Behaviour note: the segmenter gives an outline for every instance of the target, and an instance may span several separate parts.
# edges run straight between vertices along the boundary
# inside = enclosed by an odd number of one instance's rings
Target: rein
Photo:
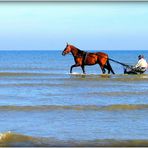
[[[110,58],[108,58],[109,60],[119,64],[123,66],[131,68],[131,66],[120,62],[112,59]]]

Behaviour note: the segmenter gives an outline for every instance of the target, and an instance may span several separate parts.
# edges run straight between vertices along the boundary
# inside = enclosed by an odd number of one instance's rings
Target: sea
[[[74,64],[74,60],[71,54],[64,56],[61,55],[62,51],[46,51],[0,51],[0,146],[82,146],[148,146],[148,71],[140,75],[131,75],[123,74],[123,66],[117,63],[110,61],[110,63],[115,73],[114,75],[102,74],[99,65],[89,66],[85,66],[86,74],[82,74],[82,71],[80,67],[73,68],[73,73],[69,74],[70,66]],[[104,51],[110,58],[126,64],[132,65],[136,64],[138,55],[143,54],[148,61],[148,50],[121,51],[123,50],[109,51]]]

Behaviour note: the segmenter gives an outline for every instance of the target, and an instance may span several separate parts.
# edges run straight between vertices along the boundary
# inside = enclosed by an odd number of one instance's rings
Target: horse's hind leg
[[[106,65],[104,65],[104,69],[107,69],[108,70],[108,74],[110,74],[110,70],[108,66]]]
[[[99,63],[101,69],[103,74],[107,73],[106,72],[106,71],[103,65]]]
[[[103,65],[100,65],[103,75],[104,73],[105,75],[106,71]]]
[[[110,70],[113,74],[115,74],[109,62],[109,60],[107,60],[107,62],[105,66],[103,67],[106,68],[108,70],[108,74],[110,74]]]
[[[103,74],[107,73],[106,72],[105,68],[101,68]]]

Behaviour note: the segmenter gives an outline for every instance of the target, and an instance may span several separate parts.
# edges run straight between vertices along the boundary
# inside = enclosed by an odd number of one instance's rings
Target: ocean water
[[[62,51],[0,51],[0,146],[148,146],[148,95],[148,70],[145,74],[139,75],[124,75],[122,66],[116,63],[109,61],[116,74],[114,75],[102,75],[99,65],[91,66],[86,66],[86,75],[83,75],[80,67],[73,68],[73,74],[69,73],[70,66],[75,62],[71,54],[64,56],[60,55]],[[118,61],[128,64],[134,65],[137,61],[137,56],[142,53],[148,61],[148,51],[139,51],[103,51],[109,54],[109,57]]]

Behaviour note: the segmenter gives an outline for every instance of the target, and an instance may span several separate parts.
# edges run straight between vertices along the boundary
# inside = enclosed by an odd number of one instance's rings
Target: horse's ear
[[[68,47],[68,42],[67,45]]]

